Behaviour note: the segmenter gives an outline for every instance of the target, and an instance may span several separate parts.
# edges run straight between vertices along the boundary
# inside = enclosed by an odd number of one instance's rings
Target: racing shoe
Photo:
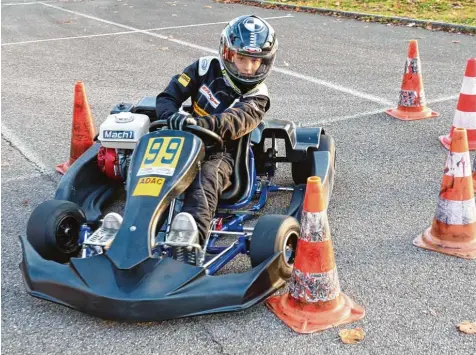
[[[119,229],[122,223],[123,219],[118,213],[110,212],[112,213],[109,213],[104,217],[102,227],[109,230],[113,230],[117,232]]]
[[[111,212],[104,217],[102,221],[102,225],[83,242],[83,257],[91,254],[89,252],[100,254],[109,249],[121,225],[123,220],[122,216],[115,212]]]
[[[199,243],[199,237],[197,225],[192,215],[186,212],[182,212],[177,214],[173,221],[165,244],[172,247],[172,255],[174,259],[190,264],[195,265],[197,264],[198,256],[202,249]]]

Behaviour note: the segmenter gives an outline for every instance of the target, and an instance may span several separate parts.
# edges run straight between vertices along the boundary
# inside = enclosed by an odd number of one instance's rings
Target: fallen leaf
[[[468,321],[464,321],[457,325],[458,330],[461,332],[468,334],[476,334],[476,323]]]
[[[203,7],[211,9],[213,7],[211,6],[205,6]]]
[[[351,329],[342,329],[339,331],[339,335],[342,341],[347,344],[355,344],[359,342],[364,339],[365,335],[365,331],[362,328],[358,327],[359,328]]]

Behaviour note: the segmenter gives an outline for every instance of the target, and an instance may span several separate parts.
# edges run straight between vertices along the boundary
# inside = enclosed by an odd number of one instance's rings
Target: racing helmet
[[[265,80],[269,73],[275,60],[278,43],[277,37],[273,28],[263,19],[254,15],[245,15],[236,18],[229,23],[222,32],[220,40],[219,51],[219,58],[226,73],[235,85],[241,89],[245,88],[250,89]],[[251,75],[242,75],[236,66],[235,61],[237,54],[248,57],[261,58],[261,64],[255,73]]]

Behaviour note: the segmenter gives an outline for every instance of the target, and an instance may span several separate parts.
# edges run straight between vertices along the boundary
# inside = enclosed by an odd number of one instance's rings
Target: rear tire
[[[77,255],[80,249],[78,244],[81,226],[86,220],[85,214],[77,204],[69,201],[59,200],[48,200],[37,206],[29,218],[27,226],[27,239],[33,247],[44,259],[51,260],[63,263],[68,261],[72,257]]]
[[[290,278],[292,272],[296,249],[300,230],[300,226],[297,220],[293,217],[282,215],[266,215],[259,219],[253,231],[251,239],[249,256],[253,267],[257,266],[272,256],[278,251],[282,252],[278,263],[279,273],[282,278],[286,280]]]

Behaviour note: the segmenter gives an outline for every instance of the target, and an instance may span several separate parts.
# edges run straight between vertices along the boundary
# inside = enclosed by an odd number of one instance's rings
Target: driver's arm
[[[185,68],[182,74],[174,76],[164,91],[157,96],[156,101],[156,112],[158,120],[166,120],[174,113],[178,112],[183,103],[192,95],[192,93],[197,91],[198,67],[198,61]]]
[[[218,114],[200,117],[198,120],[198,125],[213,131],[217,133],[224,141],[235,140],[249,133],[259,125],[269,107],[269,97],[266,95],[255,95],[257,96],[241,97],[233,106]]]

